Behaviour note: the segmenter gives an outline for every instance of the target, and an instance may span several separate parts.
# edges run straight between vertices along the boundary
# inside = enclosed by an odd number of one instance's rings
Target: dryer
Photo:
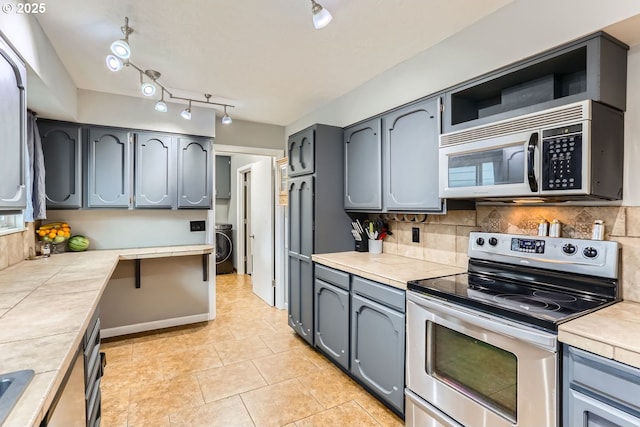
[[[233,239],[232,224],[216,224],[215,227],[216,232],[215,236],[216,246],[216,274],[226,274],[234,272],[233,259]]]

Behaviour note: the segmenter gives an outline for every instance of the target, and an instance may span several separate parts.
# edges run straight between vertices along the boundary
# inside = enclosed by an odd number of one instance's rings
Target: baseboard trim
[[[209,321],[209,313],[186,316],[177,318],[166,319],[155,321],[122,326],[104,329],[101,329],[101,338],[107,338],[125,335],[178,326],[195,323],[204,322]]]

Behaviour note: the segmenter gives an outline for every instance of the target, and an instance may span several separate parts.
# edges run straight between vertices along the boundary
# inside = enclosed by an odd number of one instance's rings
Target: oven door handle
[[[408,290],[407,295],[407,300],[425,309],[438,318],[438,323],[445,323],[447,327],[455,330],[456,326],[447,321],[445,316],[457,319],[479,328],[495,332],[524,341],[537,346],[547,351],[557,352],[557,335],[542,331],[517,323],[508,320],[495,317],[476,311],[470,311],[460,306],[452,306],[444,301],[435,301]]]
[[[538,132],[534,132],[530,136],[527,147],[527,174],[529,187],[532,192],[537,193],[538,191],[538,183],[536,179],[535,172],[535,151],[538,144],[539,136]]]

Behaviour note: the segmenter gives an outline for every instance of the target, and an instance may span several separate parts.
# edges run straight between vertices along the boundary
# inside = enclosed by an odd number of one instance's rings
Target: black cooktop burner
[[[529,276],[497,277],[471,272],[449,276],[412,281],[408,285],[409,290],[437,297],[451,302],[553,331],[557,330],[557,325],[578,315],[610,303],[613,299],[593,296],[585,292],[574,292],[570,289],[559,289],[555,286],[538,282],[536,277]]]

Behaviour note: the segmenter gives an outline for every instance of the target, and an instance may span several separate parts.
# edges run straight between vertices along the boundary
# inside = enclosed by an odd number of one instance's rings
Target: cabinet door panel
[[[300,255],[306,257],[310,261],[313,252],[314,236],[314,216],[313,177],[309,176],[304,178],[300,186],[300,215],[299,219],[300,223]]]
[[[231,156],[218,156],[214,157],[216,161],[215,166],[215,177],[216,199],[225,199],[227,200],[231,198]]]
[[[385,132],[384,145],[385,172],[384,205],[387,209],[404,210],[441,210],[441,202],[438,196],[438,143],[440,116],[439,98],[434,98],[404,108],[389,114],[383,118]]]
[[[41,136],[46,174],[45,186],[46,190],[47,208],[82,208],[82,162],[81,158],[82,146],[82,132],[80,126],[69,126],[45,122],[39,124],[39,131]]]
[[[213,160],[211,150],[211,142],[207,139],[185,138],[179,138],[178,147],[178,207],[183,208],[194,208],[207,209],[211,207],[212,198],[213,170]]]
[[[349,292],[327,283],[319,279],[315,279],[315,339],[316,347],[320,348],[331,358],[345,369],[349,369]]]
[[[289,271],[288,278],[289,276],[289,288],[288,311],[288,320],[289,326],[297,332],[299,331],[300,319],[300,262],[297,256],[291,255],[289,257],[288,269]]]
[[[301,258],[300,261],[300,318],[300,326],[299,333],[310,345],[314,345],[313,327],[314,313],[313,265],[310,259],[306,260]]]
[[[135,197],[135,207],[152,208],[174,208],[176,204],[176,155],[174,141],[170,136],[147,133],[139,133],[136,138]]]
[[[587,395],[572,389],[569,392],[569,425],[572,427],[637,427],[640,423],[640,418],[634,416],[598,400],[594,399]]]
[[[296,254],[300,254],[300,234],[301,230],[300,221],[300,212],[301,208],[300,201],[301,194],[300,187],[301,181],[297,179],[293,179],[289,181],[288,187],[289,189],[288,194],[289,222],[290,226],[289,237],[289,251]]]
[[[404,399],[404,383],[405,315],[357,295],[352,295],[351,340],[351,373],[365,383],[380,397],[402,412]]]
[[[130,207],[132,192],[132,150],[130,142],[129,133],[121,130],[101,128],[93,128],[89,130],[88,155],[88,207]]]
[[[382,152],[380,126],[380,119],[374,119],[357,126],[347,129],[344,134],[345,142],[345,209],[361,209],[380,210],[382,206],[382,162],[381,158]]]
[[[313,173],[315,168],[314,149],[314,128],[310,128],[295,134],[290,137],[288,141],[288,150],[289,176],[296,176]]]
[[[0,143],[2,147],[2,153],[0,157],[0,208],[24,208],[26,204],[26,191],[24,181],[24,157],[26,130],[26,105],[24,89],[26,82],[26,73],[24,67],[18,58],[0,38]]]

